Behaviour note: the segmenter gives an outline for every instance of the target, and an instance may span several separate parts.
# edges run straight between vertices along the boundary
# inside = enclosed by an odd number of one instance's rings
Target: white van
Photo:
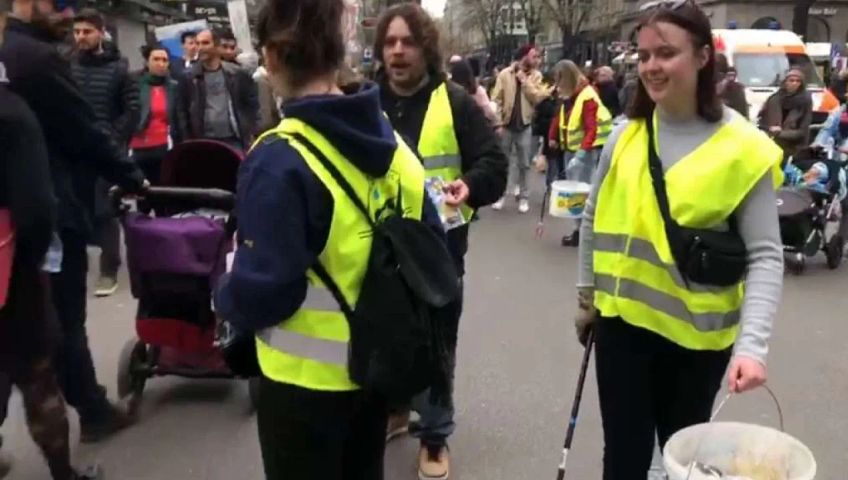
[[[799,69],[805,74],[807,87],[813,99],[813,127],[819,127],[826,121],[828,113],[839,106],[839,102],[826,87],[813,62],[807,53],[805,45],[799,36],[793,32],[784,30],[761,30],[745,29],[733,30],[717,29],[712,31],[717,52],[722,53],[728,58],[729,64],[735,67],[738,73],[737,80],[746,87],[746,95],[750,110],[751,119],[756,120],[758,113],[768,97],[777,91],[789,67]]]

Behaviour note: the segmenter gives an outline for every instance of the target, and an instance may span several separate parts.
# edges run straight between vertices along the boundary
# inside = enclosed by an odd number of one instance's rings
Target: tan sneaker
[[[387,427],[386,441],[387,443],[395,439],[408,434],[410,418],[410,412],[408,411],[393,414],[389,416]]]
[[[419,453],[419,480],[445,480],[449,478],[450,463],[449,456],[449,451],[446,445],[428,445],[422,444]]]

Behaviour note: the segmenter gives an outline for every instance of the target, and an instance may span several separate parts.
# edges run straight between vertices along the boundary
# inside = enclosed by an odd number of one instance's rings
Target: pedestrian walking
[[[509,185],[514,187],[514,193],[519,205],[518,209],[521,214],[529,211],[527,175],[530,167],[531,156],[536,152],[532,145],[531,124],[535,106],[548,96],[549,92],[542,84],[542,75],[538,68],[541,63],[539,52],[533,45],[524,45],[516,51],[513,64],[498,74],[492,97],[498,107],[500,118],[498,133],[502,140],[503,149],[510,159],[511,164]],[[502,210],[505,198],[501,198],[491,206],[496,210]]]
[[[778,91],[771,95],[763,105],[758,115],[760,127],[770,135],[779,146],[783,149],[785,157],[793,156],[799,149],[809,146],[810,127],[812,120],[812,99],[806,88],[804,73],[800,69],[791,68],[786,74]]]
[[[237,59],[240,52],[235,35],[231,30],[225,30],[221,32],[220,45],[220,54],[223,61],[232,63],[238,65],[240,65]]]
[[[485,89],[477,82],[470,65],[467,60],[462,59],[456,62],[451,62],[450,77],[451,81],[463,87],[474,100],[477,105],[483,112],[486,118],[492,126],[496,125],[498,121],[496,113]]]
[[[740,393],[765,383],[768,342],[782,287],[782,248],[778,225],[775,188],[782,182],[780,149],[749,122],[723,106],[717,96],[710,20],[694,1],[653,2],[641,10],[637,30],[640,82],[628,113],[629,122],[616,128],[605,146],[584,215],[579,256],[577,334],[585,342],[590,326],[594,331],[597,379],[604,436],[603,480],[644,480],[650,467],[656,438],[662,448],[677,430],[709,420],[714,399],[726,371],[729,390]]]
[[[216,313],[242,330],[256,331],[258,360],[262,372],[257,420],[265,473],[267,479],[382,480],[387,412],[385,393],[354,380],[360,349],[382,332],[372,330],[378,319],[358,315],[369,297],[392,303],[394,323],[402,322],[400,303],[387,291],[374,292],[366,279],[377,235],[376,217],[401,215],[412,224],[424,223],[443,253],[438,262],[452,268],[439,218],[425,191],[425,173],[417,157],[394,133],[380,106],[379,90],[373,86],[345,94],[336,84],[346,54],[340,20],[345,9],[344,0],[275,0],[267,3],[259,17],[257,36],[263,48],[270,80],[287,95],[281,124],[262,135],[240,169],[236,211],[239,221],[239,239],[231,274],[222,278],[215,299]],[[405,346],[403,338],[393,337],[388,340]],[[357,305],[355,314],[341,302]],[[383,362],[367,355],[367,364]]]
[[[727,106],[736,111],[745,118],[749,118],[749,106],[747,100],[744,86],[737,81],[737,72],[735,67],[730,66],[725,54],[717,53],[716,56],[717,81],[717,92],[719,96]]]
[[[602,105],[606,107],[612,117],[615,118],[619,116],[623,113],[623,109],[620,103],[619,94],[619,90],[615,81],[615,74],[612,68],[608,66],[601,66],[595,72],[595,78],[594,85],[597,91]]]
[[[20,389],[30,434],[46,459],[53,480],[83,480],[99,478],[93,475],[77,473],[72,467],[70,458],[69,429],[64,400],[58,383],[53,359],[59,331],[50,303],[47,275],[41,271],[45,256],[52,238],[56,212],[45,141],[35,116],[23,100],[8,90],[0,78],[0,144],[4,146],[0,153],[0,252],[0,371],[0,396],[1,409],[4,413],[11,385]],[[5,478],[13,466],[8,459],[0,462],[0,478]],[[0,40],[1,44],[5,11],[0,4]],[[5,417],[5,413],[0,416],[0,424]]]
[[[154,44],[143,48],[146,66],[143,70],[134,75],[134,80],[139,88],[140,118],[130,142],[131,158],[140,167],[152,185],[156,185],[160,183],[162,161],[170,148],[183,140],[187,126],[180,100],[179,82],[170,77],[169,58],[167,49],[160,44]]]
[[[500,198],[506,185],[508,161],[489,122],[467,90],[447,80],[442,68],[439,33],[436,24],[423,8],[413,3],[403,3],[385,11],[377,23],[374,51],[386,68],[378,77],[382,105],[395,129],[412,145],[417,146],[427,177],[438,180],[455,196],[446,207],[459,210],[464,221],[454,224],[446,222],[448,245],[461,279],[465,271],[464,257],[468,249],[468,235],[474,210],[495,202]],[[450,466],[447,442],[455,428],[452,389],[448,384],[445,391],[425,392],[412,399],[412,408],[420,414],[420,422],[409,426],[411,433],[420,440],[419,461],[419,476],[423,479],[448,479]],[[443,329],[450,359],[450,376],[453,377],[459,321],[462,311],[462,296],[446,308],[439,319]],[[393,412],[388,433],[406,430],[409,422],[408,408]]]
[[[55,34],[46,23],[38,20],[55,14],[54,3],[33,0],[12,0],[12,15],[7,21],[5,40],[0,49],[0,62],[4,63],[10,90],[22,97],[35,114],[44,136],[50,161],[52,182],[58,202],[58,231],[62,246],[61,272],[51,274],[52,298],[62,331],[62,337],[55,363],[64,397],[79,413],[82,442],[98,441],[130,425],[132,420],[123,409],[111,404],[106,398],[106,389],[98,385],[86,334],[86,291],[88,260],[86,248],[91,232],[89,213],[80,200],[91,193],[72,180],[92,171],[130,192],[138,192],[144,185],[143,175],[120,148],[98,127],[93,109],[84,99],[72,78],[69,65],[52,44]]]
[[[73,28],[76,51],[71,62],[71,73],[83,96],[93,106],[98,126],[106,130],[119,147],[126,148],[138,122],[139,110],[138,85],[130,76],[128,62],[120,53],[114,43],[104,41],[105,22],[101,14],[94,9],[83,9],[74,18]],[[110,183],[98,178],[94,172],[89,172],[82,181],[91,190],[87,199],[93,211],[95,234],[101,253],[99,265],[100,273],[95,289],[95,295],[100,297],[111,296],[118,288],[118,271],[121,265],[120,244],[120,227],[109,196]]]
[[[247,150],[255,138],[259,110],[256,85],[248,73],[236,65],[222,60],[221,52],[221,37],[219,32],[207,29],[198,33],[197,38],[199,46],[199,62],[195,64],[182,80],[181,95],[184,111],[188,124],[187,139],[211,139],[226,143],[240,150]]]
[[[197,32],[193,31],[183,31],[180,35],[182,50],[182,56],[179,61],[175,61],[170,64],[171,76],[178,81],[185,75],[198,60],[199,50],[197,39]]]
[[[606,143],[612,128],[612,116],[602,102],[595,89],[574,62],[563,60],[556,65],[558,92],[569,100],[562,103],[556,121],[556,128],[550,131],[557,136],[548,139],[558,141],[564,154],[565,175],[567,179],[585,183],[591,183],[601,150]],[[578,221],[575,231],[562,239],[562,246],[578,246],[580,238],[579,234],[580,222]]]

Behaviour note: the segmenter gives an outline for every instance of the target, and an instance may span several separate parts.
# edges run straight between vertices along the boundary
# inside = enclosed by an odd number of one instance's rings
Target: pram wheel
[[[119,398],[124,399],[129,397],[129,408],[131,413],[135,413],[139,405],[145,384],[148,377],[143,368],[148,359],[148,349],[146,344],[136,339],[131,339],[126,342],[120,354],[118,369],[117,387]]]
[[[252,409],[255,411],[258,409],[259,396],[260,380],[261,379],[257,376],[253,377],[250,377],[247,382],[248,387],[248,391]]]
[[[825,248],[825,252],[827,260],[827,264],[830,269],[837,269],[842,263],[845,241],[840,235],[834,235],[826,245]]]

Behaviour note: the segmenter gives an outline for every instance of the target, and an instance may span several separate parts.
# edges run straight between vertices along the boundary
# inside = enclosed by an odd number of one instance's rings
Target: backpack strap
[[[354,204],[363,214],[372,228],[375,228],[375,223],[370,214],[368,209],[360,198],[358,197],[353,188],[331,161],[316,146],[300,133],[287,133],[313,154],[331,175]]]
[[[356,194],[353,188],[331,161],[316,146],[300,133],[288,133],[292,138],[310,151],[319,161],[331,175],[354,204],[363,214],[373,229],[375,224],[371,218],[367,208],[361,200]],[[342,311],[348,319],[353,318],[353,310],[342,294],[340,289],[321,262],[317,258],[311,267],[314,272],[329,290],[339,305]]]

